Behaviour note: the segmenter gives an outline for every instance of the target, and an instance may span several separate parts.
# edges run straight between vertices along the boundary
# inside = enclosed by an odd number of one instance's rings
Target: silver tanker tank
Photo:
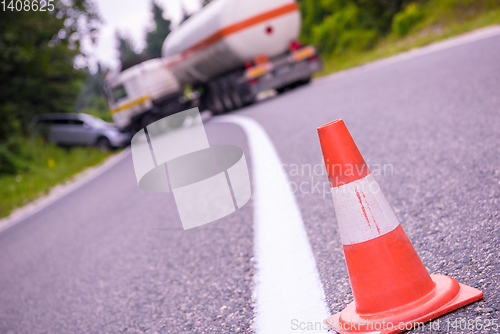
[[[246,61],[263,54],[270,58],[282,54],[288,50],[290,43],[297,39],[300,32],[301,18],[297,3],[292,0],[214,0],[199,12],[195,14],[168,35],[163,45],[162,56],[166,59],[168,67],[181,82],[190,84],[207,83],[213,78],[237,68],[244,67]]]

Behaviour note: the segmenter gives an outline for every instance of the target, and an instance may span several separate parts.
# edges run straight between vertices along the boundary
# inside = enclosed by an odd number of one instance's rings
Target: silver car
[[[56,114],[44,114],[33,117],[33,124],[36,130],[44,134],[48,141],[52,141],[61,146],[95,146],[102,150],[108,150],[112,148],[127,146],[130,142],[130,135],[119,131],[114,124],[109,123],[91,115],[79,113],[60,113]]]

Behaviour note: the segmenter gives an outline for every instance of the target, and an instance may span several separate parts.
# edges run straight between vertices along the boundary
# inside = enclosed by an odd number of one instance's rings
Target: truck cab
[[[114,121],[117,126],[122,129],[129,129],[132,133],[156,120],[168,115],[176,112],[178,104],[183,102],[181,87],[178,81],[166,67],[163,59],[158,58],[149,60],[122,71],[117,71],[106,76],[104,89],[107,95],[111,114]]]

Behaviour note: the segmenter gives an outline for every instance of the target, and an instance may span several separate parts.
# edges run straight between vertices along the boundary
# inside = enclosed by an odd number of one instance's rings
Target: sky
[[[91,57],[91,67],[95,67],[98,60],[102,64],[109,68],[116,68],[119,64],[118,59],[117,44],[115,36],[117,29],[124,35],[129,36],[137,50],[135,51],[141,51],[145,45],[144,40],[147,29],[152,26],[151,0],[94,0],[101,18],[103,22],[100,29],[97,45],[93,47],[86,45],[85,48]],[[199,9],[202,0],[156,0],[159,5],[164,9],[164,16],[172,21],[172,26],[175,27],[180,21],[182,17],[182,6],[189,14]]]

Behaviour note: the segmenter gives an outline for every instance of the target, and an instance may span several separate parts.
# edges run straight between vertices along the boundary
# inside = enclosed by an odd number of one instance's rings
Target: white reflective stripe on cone
[[[342,186],[332,188],[332,194],[339,230],[341,236],[342,244],[346,245],[359,243],[370,240],[385,234],[395,229],[399,223],[378,184],[370,173],[363,178]]]

